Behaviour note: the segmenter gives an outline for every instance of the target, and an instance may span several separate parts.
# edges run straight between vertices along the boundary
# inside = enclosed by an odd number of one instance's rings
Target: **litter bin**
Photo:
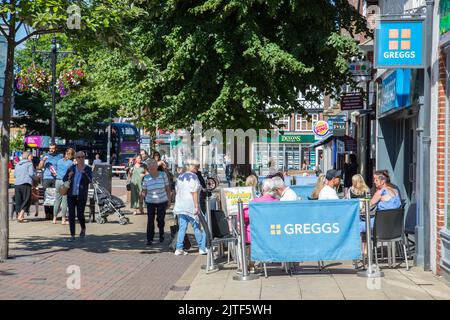
[[[111,165],[107,163],[103,163],[99,164],[96,164],[94,168],[93,174],[93,178],[99,185],[103,187],[111,193],[112,191],[112,165]]]

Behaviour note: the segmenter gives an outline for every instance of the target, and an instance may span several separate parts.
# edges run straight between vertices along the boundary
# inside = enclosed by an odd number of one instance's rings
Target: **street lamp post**
[[[51,103],[52,107],[51,122],[51,142],[55,144],[56,130],[56,93],[55,89],[56,81],[56,73],[57,57],[59,53],[64,55],[73,53],[73,51],[59,51],[59,45],[57,42],[55,35],[53,35],[51,42],[51,51],[36,51],[33,45],[33,54],[37,52],[45,54],[50,54],[51,62],[51,72],[52,76],[51,83],[51,93],[52,99]],[[35,37],[34,40],[38,40]]]
[[[51,49],[51,65],[52,79],[51,84],[52,106],[51,127],[51,139],[52,143],[55,143],[55,134],[56,118],[55,120],[56,114],[55,115],[56,111],[55,112],[56,106],[55,81],[56,77],[57,48],[56,39],[54,35],[52,36]]]

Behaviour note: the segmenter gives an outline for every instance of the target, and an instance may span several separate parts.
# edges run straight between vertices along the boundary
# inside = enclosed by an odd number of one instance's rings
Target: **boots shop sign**
[[[425,59],[425,39],[424,18],[415,18],[395,19],[397,20],[383,18],[378,23],[375,33],[375,52],[374,54],[375,68],[389,69],[396,68],[423,68]]]

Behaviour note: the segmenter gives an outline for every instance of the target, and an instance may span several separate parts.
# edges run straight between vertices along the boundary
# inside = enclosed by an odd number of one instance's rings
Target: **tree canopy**
[[[202,121],[204,127],[229,128],[266,128],[282,116],[295,112],[304,112],[297,99],[300,92],[310,99],[317,99],[320,93],[335,94],[341,86],[351,81],[347,63],[349,57],[357,55],[358,51],[355,41],[341,32],[344,28],[351,34],[365,31],[365,21],[346,0],[245,0],[166,0],[162,1],[147,1],[140,4],[147,13],[146,19],[131,19],[126,23],[130,40],[127,50],[132,52],[148,69],[137,85],[140,89],[139,103],[152,111],[143,113],[145,122],[153,122],[160,128],[182,128],[190,126],[194,120]],[[124,107],[124,112],[136,112],[134,104]]]

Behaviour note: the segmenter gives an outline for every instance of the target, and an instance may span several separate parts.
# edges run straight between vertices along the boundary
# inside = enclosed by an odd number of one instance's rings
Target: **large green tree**
[[[11,111],[11,100],[13,92],[14,64],[15,66],[14,55],[16,47],[35,35],[62,32],[79,38],[79,47],[89,46],[89,41],[107,39],[111,43],[115,41],[115,35],[120,36],[120,28],[117,28],[125,16],[135,13],[135,8],[126,0],[72,0],[5,0],[0,3],[0,20],[5,27],[0,29],[0,34],[6,39],[7,49],[4,90],[3,95],[3,112],[1,134],[0,175],[0,261],[8,258],[8,241],[9,237],[8,210],[8,169]],[[33,31],[22,38],[17,37],[19,29],[25,25],[31,27]],[[77,5],[76,9],[71,5]]]
[[[166,0],[162,1],[146,1],[141,4],[148,14],[147,18],[128,22],[131,48],[151,70],[139,83],[143,93],[140,103],[150,109],[143,120],[165,128],[189,127],[195,119],[202,121],[204,127],[229,128],[266,128],[282,116],[294,112],[304,112],[297,99],[301,91],[310,99],[317,99],[320,93],[335,95],[342,85],[351,82],[347,64],[348,58],[358,53],[357,45],[350,35],[366,31],[365,21],[346,0]],[[349,31],[346,36],[341,30]]]

